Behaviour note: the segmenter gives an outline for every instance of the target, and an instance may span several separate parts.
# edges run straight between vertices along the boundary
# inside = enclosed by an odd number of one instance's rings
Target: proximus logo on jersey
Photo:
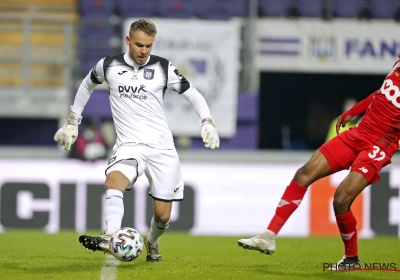
[[[118,86],[118,90],[120,94],[120,98],[137,98],[142,100],[146,100],[147,98],[147,96],[146,95],[142,95],[138,94],[142,91],[144,92],[148,92],[144,89],[146,87],[143,85],[139,86],[141,87],[127,86]]]
[[[394,85],[392,81],[390,79],[386,79],[388,80],[385,80],[381,88],[381,93],[385,95],[388,100],[392,102],[392,104],[398,108],[400,108],[400,91],[398,86]]]

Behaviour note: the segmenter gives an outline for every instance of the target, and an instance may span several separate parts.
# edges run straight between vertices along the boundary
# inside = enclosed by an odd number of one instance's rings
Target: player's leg
[[[354,149],[361,150],[352,164],[350,173],[340,185],[335,193],[333,205],[338,226],[345,249],[344,257],[337,264],[333,269],[342,269],[346,266],[347,269],[360,267],[358,256],[357,222],[350,208],[353,201],[368,185],[379,181],[380,177],[380,170],[386,165],[390,164],[392,156],[398,149],[398,144],[393,142],[390,146],[381,147],[379,143],[372,142],[370,137],[361,135],[357,135],[357,142]]]
[[[150,190],[149,194],[153,199],[154,216],[152,218],[149,232],[144,237],[144,239],[147,251],[147,261],[152,262],[159,262],[162,260],[159,247],[159,239],[165,232],[169,226],[172,207],[172,202],[183,200],[183,194],[184,186],[178,154],[175,150],[157,150],[151,149],[149,153],[153,153],[147,158],[147,165],[148,167],[145,173],[149,180],[150,184]]]
[[[105,234],[111,235],[113,233],[121,227],[122,220],[124,213],[124,209],[123,194],[125,190],[130,184],[132,182],[120,171],[116,170],[107,174],[105,183],[106,195],[104,203],[104,214],[106,227],[105,230]]]
[[[344,256],[333,269],[343,269],[344,264],[348,266],[347,268],[357,268],[360,266],[358,256],[357,222],[351,210],[351,205],[358,195],[369,185],[379,181],[380,177],[380,170],[391,162],[391,158],[398,148],[397,142],[387,148],[380,147],[378,143],[370,142],[370,138],[357,135],[357,141],[355,149],[361,150],[355,159],[351,167],[351,171],[339,186],[336,191],[334,196],[333,205],[337,223],[345,249]]]
[[[169,227],[170,218],[172,207],[172,201],[162,201],[155,199],[153,199],[154,216],[152,217],[150,229],[148,233],[144,236],[146,248],[148,253],[146,260],[149,262],[161,262],[162,260],[158,244],[160,238]]]
[[[362,174],[356,171],[351,171],[348,176],[344,179],[338,187],[334,195],[333,206],[339,231],[345,248],[344,256],[335,266],[330,269],[334,270],[359,268],[360,264],[358,256],[358,246],[357,223],[356,219],[350,208],[352,203],[356,198],[369,184],[369,180]],[[370,173],[375,173],[375,168],[369,164],[363,166],[369,166]]]
[[[319,179],[349,167],[354,160],[356,156],[355,152],[351,148],[351,140],[347,141],[342,139],[342,137],[335,137],[321,146],[308,161],[305,165],[298,169],[293,179],[285,191],[279,203],[274,216],[271,221],[266,231],[262,234],[253,237],[249,239],[242,239],[238,241],[239,245],[245,248],[257,250],[269,255],[276,251],[275,238],[288,219],[300,204],[306,192],[309,185]]]
[[[106,169],[106,175],[105,187],[106,191],[106,197],[104,203],[104,214],[106,226],[105,230],[101,234],[100,236],[91,236],[83,235],[79,237],[79,242],[86,248],[94,251],[98,250],[109,254],[111,253],[109,245],[109,241],[112,234],[121,227],[121,224],[124,213],[123,193],[127,188],[131,188],[133,183],[135,182],[138,175],[137,160],[122,160]]]
[[[321,152],[317,150],[307,163],[296,171],[293,179],[287,187],[276,209],[275,214],[267,228],[272,232],[277,235],[283,226],[292,214],[299,206],[306,192],[309,185],[321,178],[332,174],[332,170],[325,157]]]
[[[276,248],[275,243],[275,239],[280,230],[292,214],[299,206],[307,190],[307,188],[310,184],[323,177],[330,175],[332,172],[331,168],[326,158],[318,149],[305,165],[298,169],[293,179],[287,187],[276,209],[276,212],[269,225],[266,232],[248,239],[239,239],[238,244],[245,249],[256,250],[266,254],[273,254]]]

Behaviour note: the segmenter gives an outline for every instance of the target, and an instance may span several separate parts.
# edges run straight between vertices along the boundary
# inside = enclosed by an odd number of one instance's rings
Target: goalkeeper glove
[[[54,136],[54,140],[57,141],[60,146],[64,146],[65,150],[69,151],[72,144],[74,144],[77,138],[78,134],[78,126],[81,122],[82,118],[82,116],[76,113],[72,112],[70,112],[69,116],[66,123],[65,123],[63,127],[58,130]]]
[[[201,120],[201,136],[203,139],[204,144],[205,142],[205,147],[213,149],[219,147],[220,141],[219,137],[212,120],[208,117]]]

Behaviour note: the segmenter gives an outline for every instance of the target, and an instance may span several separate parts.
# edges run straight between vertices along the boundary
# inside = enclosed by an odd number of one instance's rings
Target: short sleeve
[[[180,72],[172,63],[169,63],[168,70],[168,81],[167,85],[169,89],[173,90],[181,94],[188,90],[191,86],[190,83]]]
[[[92,69],[90,72],[90,78],[93,83],[98,84],[102,84],[104,80],[104,71],[103,67],[105,58],[102,58]]]

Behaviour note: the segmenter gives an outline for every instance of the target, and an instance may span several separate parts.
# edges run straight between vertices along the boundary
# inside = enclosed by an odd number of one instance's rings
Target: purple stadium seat
[[[207,19],[229,19],[232,15],[233,17],[233,11],[232,0],[203,0],[196,3],[196,10],[197,14],[200,18]]]
[[[232,5],[233,11],[232,10],[233,16],[242,17],[247,16],[249,12],[249,1],[247,0],[232,0],[230,5]]]
[[[393,18],[397,11],[398,7],[398,0],[369,0],[369,9],[373,18],[384,18],[388,19]]]
[[[114,32],[113,26],[107,21],[102,20],[98,18],[95,19],[91,18],[85,18],[81,20],[79,28],[80,28],[79,37],[79,47],[78,51],[79,55],[79,74],[82,76],[86,76],[89,71],[101,58],[113,53],[109,45],[109,39],[113,36]]]
[[[159,1],[155,0],[117,0],[116,5],[117,3],[117,11],[118,9],[120,15],[125,18],[130,17],[144,17],[142,18],[155,16],[157,13],[157,6]]]
[[[361,9],[362,0],[333,0],[333,13],[335,17],[344,18],[357,18]]]
[[[259,0],[259,5],[261,16],[276,17],[281,17],[285,16],[288,11],[290,2],[290,0]]]
[[[99,61],[97,60],[81,60],[79,63],[79,73],[81,78],[84,78],[89,72],[96,64]]]
[[[84,118],[88,119],[89,118],[95,117],[105,119],[110,119],[112,118],[112,114],[110,106],[109,95],[107,90],[95,89],[92,95],[91,96],[90,100],[85,107],[85,109],[82,114]]]
[[[197,14],[200,18],[209,19],[228,19],[232,17],[240,17],[247,16],[248,12],[249,4],[246,0],[203,0],[196,3]]]
[[[80,25],[80,40],[87,41],[94,41],[92,40],[101,41],[108,40],[112,37],[114,32],[114,28],[112,24],[111,24],[106,20],[99,18],[85,18],[81,20]]]
[[[158,11],[158,15],[165,18],[189,18],[196,15],[196,2],[199,0],[160,0],[158,3],[157,9]]]
[[[258,109],[258,96],[249,94],[239,94],[238,99],[237,130],[236,135],[231,138],[220,138],[220,149],[236,149],[253,150],[258,148],[259,142],[259,138]],[[205,149],[204,144],[201,138],[192,138],[191,149]]]
[[[321,17],[323,13],[324,5],[324,0],[297,0],[297,10],[300,17]]]
[[[95,47],[91,46],[82,46],[79,50],[79,74],[83,77],[87,75],[89,71],[93,68],[100,59],[109,55],[113,55],[111,48],[110,48],[106,46]]]
[[[105,17],[111,16],[114,12],[114,1],[112,0],[80,0],[80,12],[82,16],[107,16]]]
[[[81,60],[94,61],[96,64],[100,59],[109,55],[113,55],[112,50],[111,48],[106,46],[94,47],[87,47],[83,46],[79,51],[79,56]],[[93,64],[92,67],[94,66]]]

